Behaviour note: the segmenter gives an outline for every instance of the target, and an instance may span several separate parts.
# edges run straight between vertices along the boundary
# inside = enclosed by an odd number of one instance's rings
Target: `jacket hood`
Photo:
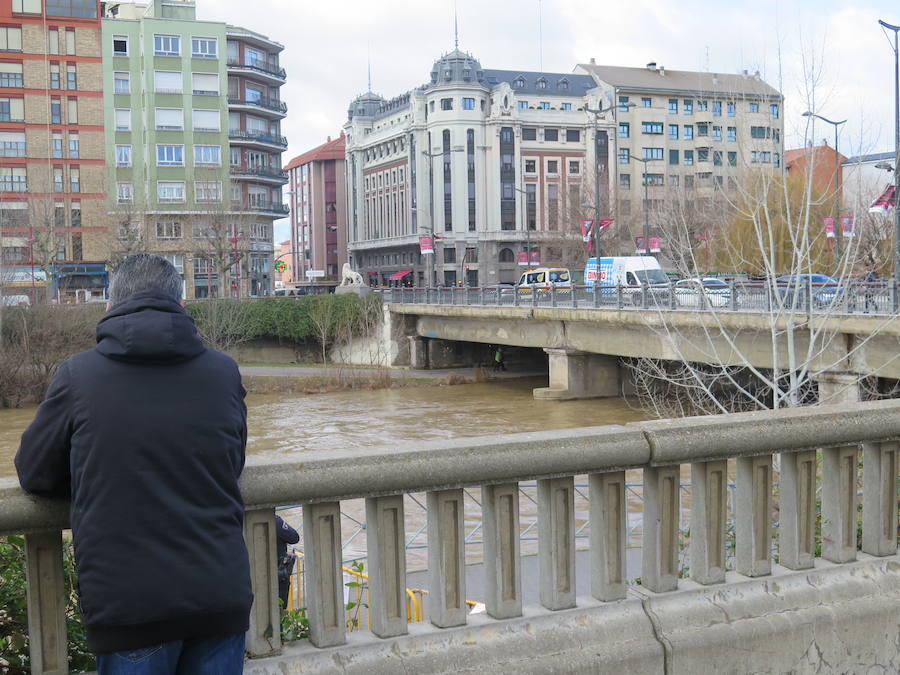
[[[97,351],[114,360],[138,363],[175,363],[189,360],[204,352],[205,348],[198,334],[193,320],[178,302],[173,299],[154,292],[136,294],[110,309],[99,322],[96,329]]]

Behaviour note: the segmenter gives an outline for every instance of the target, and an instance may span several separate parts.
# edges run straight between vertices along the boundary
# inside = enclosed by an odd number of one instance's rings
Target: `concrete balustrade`
[[[897,557],[897,440],[900,436],[900,402],[881,402],[455,440],[349,452],[325,449],[309,459],[249,459],[241,487],[248,508],[244,524],[255,596],[247,645],[252,656],[247,673],[294,673],[341,668],[358,672],[493,670],[626,670],[630,672],[694,672],[705,663],[714,671],[814,669],[824,663],[833,670],[900,670],[895,640],[900,626],[900,561]],[[35,674],[65,670],[61,531],[68,525],[60,504],[28,497],[10,480],[0,482],[0,534],[28,533],[29,626]],[[302,504],[309,641],[282,648],[278,629],[274,506]],[[347,640],[340,568],[340,500],[366,498],[370,629]],[[404,493],[427,492],[430,586],[426,601],[430,624],[407,629]],[[463,487],[481,487],[486,616],[466,615]],[[537,480],[540,608],[522,606],[518,482]],[[625,471],[642,470],[644,499],[640,583],[627,583]],[[590,596],[576,598],[575,549],[575,476],[587,476],[590,524]],[[681,467],[691,466],[690,573],[695,584],[683,580],[679,545]],[[815,556],[817,453],[821,452],[822,472],[822,561]],[[856,554],[859,446],[863,446],[863,553]],[[724,550],[730,516],[734,520],[736,556],[731,570]],[[736,460],[734,512],[728,513],[728,461]],[[777,521],[778,564],[770,556]],[[773,471],[773,453],[779,453],[779,476]]]

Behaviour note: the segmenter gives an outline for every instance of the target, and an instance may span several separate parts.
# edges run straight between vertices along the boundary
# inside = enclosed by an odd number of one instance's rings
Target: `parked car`
[[[818,274],[800,274],[796,275],[784,275],[776,278],[776,287],[785,307],[806,308],[807,297],[814,308],[825,308],[832,304],[843,295],[844,288],[834,279],[828,275]]]
[[[552,287],[556,289],[564,289],[567,293],[572,287],[569,269],[565,268],[552,268],[542,267],[529,270],[523,273],[520,278],[517,285],[520,292],[543,291],[548,291]]]
[[[731,301],[731,288],[725,281],[714,278],[688,278],[676,282],[673,288],[676,304],[682,307],[715,308],[728,307]]]

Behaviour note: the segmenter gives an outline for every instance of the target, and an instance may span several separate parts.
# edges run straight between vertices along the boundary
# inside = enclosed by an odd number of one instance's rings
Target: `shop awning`
[[[389,276],[389,280],[397,280],[401,279],[412,272],[414,270],[405,270],[399,271]]]

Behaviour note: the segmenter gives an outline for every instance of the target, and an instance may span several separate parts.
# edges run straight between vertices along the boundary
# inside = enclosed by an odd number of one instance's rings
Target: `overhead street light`
[[[898,34],[900,26],[889,24],[882,20],[878,22],[883,28],[894,32],[892,49],[895,57],[894,69],[895,127],[895,150],[894,167],[900,166],[900,60],[898,56]],[[900,192],[900,171],[894,170],[894,244],[895,248],[894,263],[894,275],[895,283],[900,283],[900,210],[897,203]]]
[[[597,152],[599,131],[599,116],[608,112],[613,111],[617,108],[622,109],[636,107],[636,103],[631,102],[611,105],[605,108],[593,109],[586,107],[585,110],[594,115],[594,179],[595,195],[593,208],[594,210],[594,219],[593,230],[595,246],[594,252],[599,264],[599,259],[601,255],[600,240],[601,201],[600,184],[600,159]]]
[[[839,180],[838,137],[838,127],[848,120],[834,121],[812,112],[806,111],[801,116],[815,118],[832,125],[834,129],[835,142],[834,149],[834,187],[835,193],[833,211],[833,223],[836,246],[835,252],[836,256],[837,277],[840,278],[842,256],[843,232],[843,227],[839,220],[840,201],[842,193]]]

